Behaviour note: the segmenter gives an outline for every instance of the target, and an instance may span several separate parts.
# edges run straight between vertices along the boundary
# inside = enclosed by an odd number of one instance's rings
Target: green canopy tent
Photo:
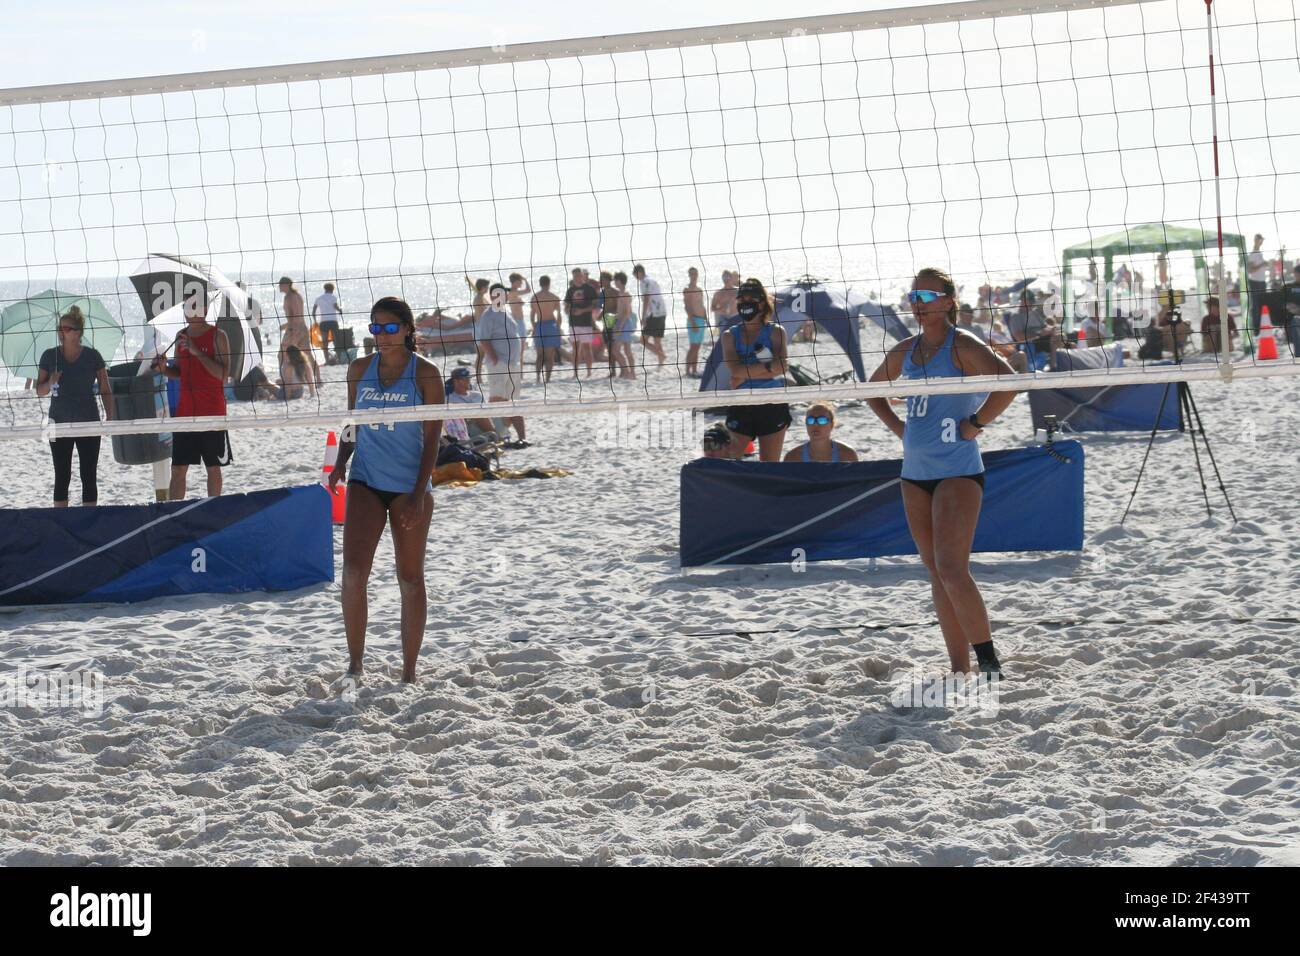
[[[1115,259],[1146,254],[1167,254],[1180,250],[1193,252],[1199,294],[1206,295],[1209,291],[1209,270],[1207,264],[1207,253],[1217,256],[1218,242],[1217,234],[1197,228],[1158,223],[1150,223],[1127,228],[1115,233],[1066,248],[1063,253],[1062,280],[1062,294],[1066,318],[1072,317],[1071,303],[1072,295],[1071,281],[1072,263],[1076,260],[1102,259],[1105,263],[1102,278],[1106,288],[1104,320],[1109,331],[1113,315],[1111,296]],[[1244,236],[1225,233],[1223,239],[1224,249],[1235,248],[1239,257],[1238,281],[1244,293],[1246,250]]]

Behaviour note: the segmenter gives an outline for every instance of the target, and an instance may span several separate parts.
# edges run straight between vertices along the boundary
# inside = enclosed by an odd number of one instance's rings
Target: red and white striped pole
[[[1209,61],[1210,98],[1215,200],[1217,242],[1218,252],[1218,288],[1217,292],[1220,314],[1220,336],[1221,350],[1217,357],[1220,364],[1220,372],[1225,382],[1231,381],[1232,375],[1230,324],[1227,307],[1224,259],[1220,180],[1220,168],[1217,129],[1217,114],[1213,30],[1212,0],[1205,0],[1207,11],[1207,38]]]

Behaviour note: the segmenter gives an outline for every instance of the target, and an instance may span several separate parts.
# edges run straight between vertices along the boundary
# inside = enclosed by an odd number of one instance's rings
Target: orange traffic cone
[[[331,430],[328,434],[324,463],[322,467],[322,483],[329,492],[329,479],[337,462],[338,446],[336,433]],[[343,524],[346,511],[346,484],[340,481],[331,492],[332,520],[334,524]]]
[[[754,440],[750,440],[747,446],[744,454],[749,455],[754,454],[755,448]]]
[[[1278,359],[1278,351],[1268,307],[1264,305],[1261,310],[1261,320],[1257,356],[1258,360],[1273,360]]]
[[[1078,345],[1081,347],[1087,347],[1087,336],[1084,328],[1080,327],[1077,332]]]

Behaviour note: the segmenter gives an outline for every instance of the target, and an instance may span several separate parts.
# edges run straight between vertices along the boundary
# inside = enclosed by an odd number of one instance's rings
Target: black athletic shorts
[[[756,438],[778,432],[789,427],[792,422],[788,404],[738,405],[727,409],[726,426],[731,432],[751,438]]]
[[[932,495],[941,481],[950,480],[950,478],[930,479],[915,479],[903,478],[902,480],[907,482],[921,489],[927,493]],[[985,477],[983,472],[974,474],[959,476],[950,476],[953,478],[962,478],[974,481],[983,489],[985,486]]]
[[[227,431],[199,431],[173,432],[172,466],[183,465],[198,465],[201,460],[205,467],[227,466],[234,461]]]
[[[642,333],[643,337],[648,337],[663,338],[665,334],[666,317],[661,315],[646,316],[642,324]]]

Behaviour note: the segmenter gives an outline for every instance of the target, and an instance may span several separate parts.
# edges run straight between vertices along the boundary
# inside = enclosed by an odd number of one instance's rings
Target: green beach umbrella
[[[45,350],[58,346],[57,324],[60,317],[73,305],[79,306],[86,320],[83,344],[98,350],[109,365],[123,337],[123,331],[119,323],[99,300],[88,296],[47,290],[40,294],[12,304],[0,312],[0,359],[14,377],[37,379],[39,359]]]

